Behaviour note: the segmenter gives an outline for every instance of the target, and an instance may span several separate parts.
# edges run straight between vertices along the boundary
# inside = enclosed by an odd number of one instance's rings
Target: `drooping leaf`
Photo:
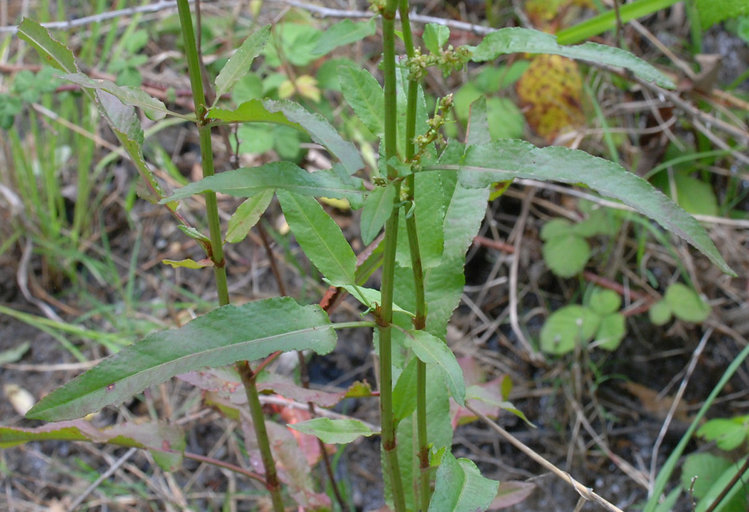
[[[118,446],[135,447],[149,450],[158,464],[166,471],[175,471],[180,467],[185,446],[184,434],[179,427],[155,422],[135,424],[125,423],[102,429],[97,428],[85,420],[74,420],[46,424],[36,428],[25,428],[0,426],[0,448],[6,448],[33,441],[55,440],[62,441],[82,441],[113,444]]]
[[[250,68],[253,60],[259,55],[267,42],[270,35],[270,25],[266,25],[256,31],[248,37],[244,41],[224,66],[217,77],[215,83],[216,100],[218,101],[222,95],[230,91],[236,82],[244,75],[250,72]]]
[[[361,216],[361,222],[360,224],[362,241],[366,246],[373,241],[382,228],[392,212],[395,193],[395,188],[391,185],[384,187],[378,187],[369,194],[365,200]]]
[[[550,354],[562,355],[571,351],[578,345],[585,344],[593,338],[600,324],[600,317],[589,309],[578,305],[568,305],[554,312],[547,320],[542,328],[540,335],[540,341],[541,349]]]
[[[298,194],[343,198],[350,197],[359,197],[363,195],[363,191],[354,185],[343,183],[338,174],[330,170],[309,172],[290,162],[282,161],[269,163],[258,167],[250,168],[242,168],[221,173],[189,184],[175,191],[172,196],[161,201],[175,201],[210,190],[238,197],[250,197],[270,189],[285,190]]]
[[[336,342],[336,336],[325,313],[317,306],[301,306],[289,298],[275,298],[245,304],[240,306],[227,305],[216,309],[179,328],[155,333],[109,357],[95,367],[43,398],[26,416],[49,421],[77,418],[96,411],[107,405],[119,403],[150,386],[160,383],[176,375],[205,367],[221,366],[240,360],[258,359],[278,350],[312,350],[323,354],[332,350]]]
[[[325,443],[332,444],[346,444],[351,442],[362,436],[368,437],[376,433],[361,421],[353,419],[339,419],[335,420],[325,417],[321,417],[302,422],[289,425],[289,427],[304,433],[316,436]]]
[[[480,471],[472,461],[462,458],[457,460],[451,453],[446,452],[437,471],[435,486],[435,491],[429,505],[429,512],[473,512],[487,509],[496,496],[499,485],[498,481],[491,480],[482,476]]]
[[[355,284],[356,256],[342,233],[340,228],[314,198],[279,190],[277,195],[286,219],[295,237],[309,259],[318,270],[331,282],[345,284]]]
[[[164,197],[161,188],[155,176],[144,160],[142,153],[143,133],[139,120],[132,106],[123,104],[120,100],[113,95],[101,89],[95,89],[87,92],[95,102],[134,164],[147,185],[151,196],[158,198]],[[78,69],[72,52],[63,45],[51,37],[47,29],[32,20],[24,19],[19,28],[19,36],[35,47],[42,57],[54,67],[69,74],[77,73]],[[170,210],[176,208],[176,204],[166,203]]]
[[[170,113],[162,101],[151,96],[141,89],[133,87],[120,86],[108,80],[98,79],[93,79],[81,73],[70,73],[61,75],[62,78],[87,89],[102,90],[107,92],[117,97],[120,101],[126,105],[131,105],[142,109],[151,120],[158,120],[164,118],[166,114]]]
[[[422,362],[429,364],[434,364],[442,370],[446,376],[448,388],[452,396],[460,405],[464,405],[465,401],[465,385],[462,370],[454,354],[444,341],[423,330],[408,330],[406,338],[407,342],[414,353]]]
[[[34,47],[47,62],[52,66],[67,73],[76,73],[78,70],[73,53],[60,42],[52,38],[46,28],[31,19],[24,18],[18,28],[18,35]]]
[[[470,146],[461,160],[449,166],[443,160],[434,169],[461,169],[460,180],[463,185],[471,187],[486,187],[497,181],[504,181],[522,177],[547,181],[556,181],[573,184],[582,183],[602,194],[619,200],[662,225],[665,229],[678,235],[698,249],[726,274],[736,275],[725,262],[710,238],[698,222],[644,180],[625,170],[617,164],[588,154],[584,152],[561,147],[538,148],[526,142],[515,140],[501,140],[488,144]]]
[[[675,88],[673,82],[650,64],[627,51],[617,48],[594,43],[586,43],[575,46],[561,46],[554,35],[530,29],[517,27],[511,27],[498,30],[487,35],[475,49],[473,55],[473,60],[480,62],[491,60],[501,55],[515,53],[550,54],[592,62],[601,65],[620,67],[628,69],[643,79],[654,82],[662,87]]]
[[[357,116],[367,128],[375,135],[383,134],[384,98],[382,88],[374,77],[367,70],[362,69],[352,62],[349,62],[338,66],[340,88],[346,101],[352,108]]]
[[[700,323],[707,319],[711,311],[710,306],[692,289],[681,283],[672,283],[667,289],[663,299],[670,308],[674,315],[681,320],[689,322]]]
[[[337,23],[323,31],[314,48],[311,53],[313,56],[321,56],[325,55],[337,47],[351,44],[374,34],[376,29],[374,18],[364,22],[357,22],[347,19]]]
[[[249,231],[258,221],[269,205],[274,193],[274,189],[268,189],[255,195],[251,196],[242,203],[231,217],[228,222],[226,238],[226,242],[231,243],[238,243],[246,237]]]

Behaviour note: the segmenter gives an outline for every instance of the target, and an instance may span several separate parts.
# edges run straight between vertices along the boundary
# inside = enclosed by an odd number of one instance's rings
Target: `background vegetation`
[[[443,108],[445,136],[464,139],[473,101],[485,94],[489,135],[580,148],[612,160],[648,180],[703,222],[738,278],[729,277],[656,225],[585,189],[526,180],[496,187],[479,234],[469,251],[466,288],[447,334],[468,383],[511,402],[537,427],[493,406],[482,411],[546,458],[622,508],[642,508],[661,477],[669,498],[662,510],[707,510],[724,489],[720,510],[746,510],[746,491],[733,480],[747,470],[746,374],[738,355],[747,345],[747,115],[749,14],[740,2],[635,2],[615,7],[604,2],[411,2],[417,13],[453,22],[448,42],[413,16],[425,45],[476,45],[484,28],[521,25],[556,33],[564,45],[591,39],[626,48],[658,66],[678,86],[670,92],[621,72],[610,72],[556,55],[512,55],[484,64],[472,63],[446,78],[438,69],[427,73],[425,103],[434,112],[437,99],[453,91],[453,105]],[[201,241],[174,228],[166,209],[154,206],[116,141],[78,85],[64,82],[9,30],[0,35],[0,125],[2,129],[0,223],[0,367],[6,400],[0,406],[3,427],[37,426],[21,416],[33,402],[97,360],[158,329],[181,325],[210,309],[216,300],[209,274],[188,266],[202,266]],[[163,471],[146,451],[83,443],[35,442],[0,452],[0,468],[6,481],[2,497],[16,510],[89,508],[245,510],[268,506],[266,494],[252,481],[208,462],[223,459],[252,470],[246,434],[217,398],[203,392],[215,385],[192,377],[170,381],[92,419],[96,427],[166,417],[186,429],[188,458],[176,472]],[[342,104],[340,73],[366,68],[379,77],[380,41],[374,21],[345,27],[353,33],[351,44],[326,46],[338,18],[369,17],[366,5],[204,1],[200,25],[207,72],[217,76],[238,44],[266,23],[272,23],[268,43],[250,73],[237,82],[224,98],[235,105],[257,98],[293,99],[327,119],[360,148],[367,165],[376,170],[379,112],[369,117]],[[54,36],[74,50],[89,76],[141,88],[187,116],[193,108],[176,9],[163,3],[94,2],[90,5],[0,1],[0,25],[11,28],[25,12],[39,21],[82,19],[79,26],[55,29]],[[243,203],[244,215],[228,218],[240,202],[228,196],[218,198],[227,229],[230,293],[236,303],[288,293],[303,303],[318,303],[327,292],[270,196]],[[532,494],[518,508],[570,510],[580,496],[500,438],[472,412],[454,408],[455,453],[473,458],[486,476],[509,483],[503,506]],[[332,356],[311,358],[306,373],[292,360],[280,359],[275,370],[329,392],[351,394],[329,414],[377,424],[377,403],[351,387],[356,381],[374,382],[370,340],[346,332]],[[331,156],[299,131],[284,125],[246,125],[213,131],[218,171],[286,159],[310,169],[329,168]],[[200,177],[199,138],[193,126],[179,118],[144,120],[145,156],[168,191]],[[365,438],[330,455],[343,504],[367,510],[383,505],[377,443]],[[359,226],[360,212],[332,198],[323,202],[358,254],[377,236],[378,227]],[[266,412],[289,424],[307,418],[307,412],[272,394],[262,396]],[[287,438],[310,463],[320,458],[318,445],[300,434]],[[335,496],[320,470],[295,482]],[[337,321],[360,321],[358,304],[349,298],[338,306]],[[199,198],[185,204],[180,214],[199,226],[203,207]],[[705,403],[712,421],[702,424],[694,416]],[[696,438],[678,445],[688,428],[699,428]],[[731,361],[739,370],[728,379]]]

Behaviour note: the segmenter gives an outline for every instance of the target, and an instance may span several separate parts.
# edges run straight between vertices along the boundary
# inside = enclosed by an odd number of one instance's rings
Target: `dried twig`
[[[688,382],[706,345],[708,340],[712,334],[714,328],[708,328],[694,351],[686,369],[684,377],[670,407],[653,447],[652,454],[650,472],[650,482],[649,494],[652,494],[653,488],[657,474],[658,452],[667,432],[671,422],[684,394]]]
[[[169,9],[176,8],[177,0],[169,0],[156,3],[118,10],[100,13],[95,15],[78,18],[65,21],[42,23],[42,26],[54,30],[63,30],[95,23],[121,17],[129,16],[140,13],[149,13]],[[0,34],[5,33],[13,34],[17,33],[18,29],[14,24],[10,26],[0,26]],[[195,0],[187,0],[191,3]]]
[[[611,512],[624,512],[620,508],[616,506],[597,494],[590,488],[585,486],[576,480],[568,473],[560,469],[504,429],[480,411],[475,409],[470,405],[466,403],[466,408],[484,421],[488,426],[516,448],[542,466],[563,480],[569,483],[582,498],[588,501],[592,501],[600,505],[605,509]]]

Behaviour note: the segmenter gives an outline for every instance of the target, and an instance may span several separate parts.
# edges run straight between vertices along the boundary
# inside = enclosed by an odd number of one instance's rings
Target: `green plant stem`
[[[199,56],[188,2],[184,0],[178,0],[178,6],[180,21],[182,28],[188,67],[199,132],[203,177],[214,176],[213,158],[210,128],[205,117],[207,110],[206,101],[202,82]],[[204,194],[206,205],[206,213],[208,221],[212,253],[208,255],[214,264],[214,270],[220,305],[225,305],[229,303],[228,287],[226,273],[216,195],[214,191],[209,191]]]
[[[256,375],[247,361],[240,361],[235,365],[245,389],[254,431],[256,435],[258,446],[265,471],[265,485],[271,496],[274,512],[284,512],[280,485],[265,423],[265,419],[256,384]]]
[[[382,445],[385,462],[383,470],[389,475],[390,479],[394,505],[396,512],[406,512],[405,497],[397,454],[396,433],[392,404],[392,318],[394,283],[395,258],[399,212],[400,192],[400,184],[397,180],[397,170],[389,163],[396,155],[397,111],[395,63],[395,35],[394,31],[397,0],[389,0],[382,11],[383,43],[384,96],[384,137],[388,179],[394,181],[395,191],[393,209],[385,227],[381,296],[382,304],[377,316],[380,341],[380,398]]]
[[[426,364],[419,360],[417,366],[416,397],[417,401],[416,412],[419,471],[419,491],[421,510],[427,511],[431,497],[429,450],[427,431],[426,395]],[[415,289],[415,316],[413,323],[415,329],[424,330],[426,323],[426,306],[422,264],[419,245],[415,211],[406,217],[406,224]],[[416,116],[418,96],[418,81],[408,78],[405,144],[406,161],[410,161],[415,153]],[[408,58],[413,58],[415,53],[409,17],[409,0],[400,0],[399,7],[404,44]],[[407,178],[409,199],[415,207],[415,184],[414,171]]]
[[[200,63],[188,0],[178,0],[177,4],[184,42],[200,140],[203,173],[204,177],[214,175],[213,157],[210,129],[206,118],[207,106],[202,81]],[[265,420],[255,380],[256,376],[247,361],[239,361],[235,366],[240,375],[247,396],[252,422],[265,472],[265,485],[271,496],[274,512],[283,512],[284,508],[276,469],[265,424]],[[220,306],[230,303],[216,196],[213,191],[205,193],[206,205],[206,214],[208,219],[210,238],[210,257],[214,264],[214,271]]]

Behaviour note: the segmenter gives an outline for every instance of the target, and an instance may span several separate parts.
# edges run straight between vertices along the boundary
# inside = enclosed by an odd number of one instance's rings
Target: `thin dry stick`
[[[176,8],[177,3],[176,0],[170,0],[146,5],[101,13],[96,15],[78,18],[67,21],[63,21],[43,23],[41,25],[48,29],[69,29],[75,27],[82,26],[111,19],[133,15],[133,14],[157,12],[161,10]],[[17,26],[0,26],[0,33],[8,33],[13,34],[17,33]],[[195,0],[188,0],[190,4]]]
[[[510,275],[509,297],[510,303],[510,319],[511,327],[516,336],[526,350],[531,360],[535,362],[542,362],[544,359],[542,355],[534,349],[525,336],[520,326],[518,318],[518,301],[517,292],[520,249],[526,222],[528,216],[530,203],[535,195],[537,189],[531,189],[522,204],[522,208],[520,216],[515,225],[514,255],[511,262]]]
[[[376,15],[373,12],[369,11],[335,9],[293,0],[274,0],[279,1],[288,5],[306,10],[323,18],[370,18]],[[494,28],[448,19],[411,13],[409,16],[410,21],[414,21],[420,23],[432,23],[441,25],[478,34],[483,35],[496,31]]]
[[[585,486],[576,480],[568,473],[558,468],[553,464],[519,440],[481,412],[470,405],[466,403],[466,408],[480,418],[493,430],[520,451],[563,480],[569,483],[573,488],[583,499],[597,503],[610,512],[624,512],[624,511],[597,494],[590,488]]]
[[[658,452],[676,411],[680,403],[690,378],[695,369],[700,356],[713,332],[713,328],[709,327],[705,332],[698,345],[695,349],[689,362],[683,379],[671,405],[653,447],[652,454],[650,472],[650,484],[648,490],[648,496],[652,495],[654,482],[657,476],[657,472]]]

